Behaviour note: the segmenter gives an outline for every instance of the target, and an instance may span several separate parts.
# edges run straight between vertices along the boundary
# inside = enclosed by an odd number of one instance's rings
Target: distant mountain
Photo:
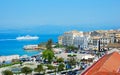
[[[11,33],[25,33],[28,34],[26,33],[37,34],[61,34],[66,31],[74,30],[83,31],[87,31],[102,30],[106,30],[115,29],[119,29],[120,27],[120,25],[26,25],[23,27],[24,26],[20,27],[2,27],[0,30],[1,33],[8,33],[6,32]]]

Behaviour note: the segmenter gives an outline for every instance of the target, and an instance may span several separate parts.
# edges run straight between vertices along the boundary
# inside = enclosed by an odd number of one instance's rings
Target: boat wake
[[[15,40],[17,39],[0,39],[0,41],[10,41]]]

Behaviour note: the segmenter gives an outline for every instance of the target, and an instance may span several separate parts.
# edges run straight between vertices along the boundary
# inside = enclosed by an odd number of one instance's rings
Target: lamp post
[[[98,57],[101,57],[101,53],[100,44],[100,38],[98,41]]]
[[[100,53],[100,38],[98,41],[98,50]]]
[[[57,65],[55,65],[55,75],[56,75],[57,69]]]

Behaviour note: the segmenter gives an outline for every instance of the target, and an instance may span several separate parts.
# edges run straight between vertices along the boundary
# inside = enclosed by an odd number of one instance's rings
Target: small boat
[[[26,45],[22,48],[25,50],[38,50],[39,49],[38,45]]]
[[[24,36],[16,37],[16,40],[38,40],[40,38],[37,36],[33,36],[28,35]]]
[[[32,44],[34,45],[26,45],[22,48],[25,50],[45,50],[46,48],[42,46],[38,46],[37,44]]]

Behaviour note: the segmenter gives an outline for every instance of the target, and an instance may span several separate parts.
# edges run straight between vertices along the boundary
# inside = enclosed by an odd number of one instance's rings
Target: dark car
[[[68,71],[67,74],[68,75],[76,75],[76,72],[72,71]]]
[[[35,73],[37,74],[33,74],[36,75],[45,75],[43,74]]]

